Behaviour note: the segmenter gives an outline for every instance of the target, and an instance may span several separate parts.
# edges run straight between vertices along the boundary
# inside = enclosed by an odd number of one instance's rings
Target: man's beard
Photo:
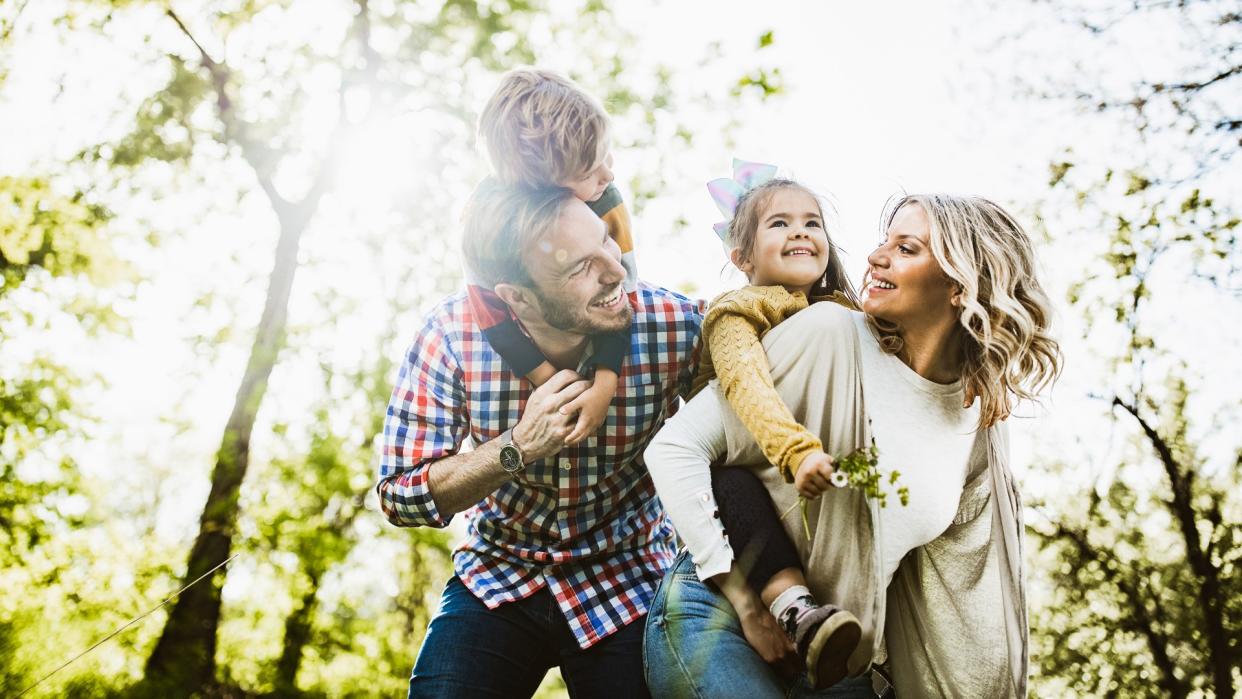
[[[632,319],[632,311],[627,298],[622,298],[621,302],[625,311],[611,323],[603,323],[591,320],[585,311],[544,294],[539,289],[533,289],[534,293],[539,302],[544,321],[550,326],[558,330],[586,335],[613,333],[628,329]]]

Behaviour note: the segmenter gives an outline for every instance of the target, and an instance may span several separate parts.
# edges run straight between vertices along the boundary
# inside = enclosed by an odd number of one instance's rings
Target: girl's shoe
[[[809,684],[817,690],[832,686],[847,676],[847,661],[857,646],[861,635],[861,624],[851,612],[832,605],[819,605],[805,611],[787,625],[783,623],[807,669]]]

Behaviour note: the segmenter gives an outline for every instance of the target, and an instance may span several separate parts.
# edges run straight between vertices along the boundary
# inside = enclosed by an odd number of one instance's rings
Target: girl
[[[706,345],[691,395],[717,376],[723,395],[771,464],[805,497],[815,498],[831,484],[845,485],[819,438],[797,422],[775,389],[761,341],[770,329],[815,301],[832,300],[854,309],[857,305],[839,257],[826,232],[822,208],[817,197],[805,187],[789,179],[773,179],[776,167],[734,160],[735,179],[719,179],[708,184],[709,191],[729,221],[715,226],[730,251],[731,262],[747,276],[750,285],[721,295],[710,304],[702,324]],[[832,604],[818,605],[806,585],[782,584],[782,592],[769,607],[807,668],[812,685],[831,685],[845,675],[846,660],[860,639],[860,627],[855,615]],[[728,529],[743,532],[752,529],[747,523],[773,507],[766,498],[747,497],[747,484],[735,474],[720,473],[714,483],[720,511],[712,514]],[[759,552],[782,545],[772,537],[750,538],[743,553],[747,578],[759,590],[781,571],[769,564],[783,559]]]

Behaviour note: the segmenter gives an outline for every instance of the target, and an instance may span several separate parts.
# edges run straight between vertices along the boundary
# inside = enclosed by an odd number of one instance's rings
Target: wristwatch
[[[525,469],[524,458],[520,449],[514,441],[512,428],[501,434],[497,439],[502,444],[499,458],[502,469],[513,477]]]

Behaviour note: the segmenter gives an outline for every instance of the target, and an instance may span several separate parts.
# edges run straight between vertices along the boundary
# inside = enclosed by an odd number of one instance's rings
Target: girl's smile
[[[760,219],[752,250],[744,257],[739,249],[732,253],[734,264],[748,276],[751,284],[762,286],[780,285],[792,292],[799,291],[806,294],[823,275],[828,264],[828,241],[819,204],[811,194],[796,188],[782,188],[772,194]]]

